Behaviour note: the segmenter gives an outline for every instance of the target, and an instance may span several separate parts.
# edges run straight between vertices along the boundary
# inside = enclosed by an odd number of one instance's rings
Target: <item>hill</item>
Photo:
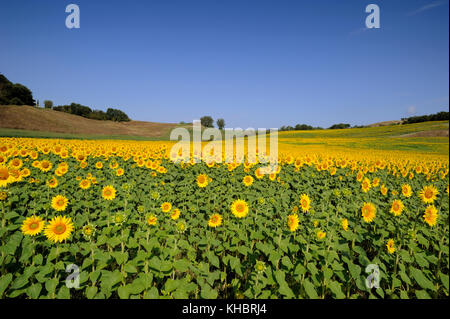
[[[159,139],[168,139],[171,129],[181,126],[179,124],[137,121],[121,122],[108,121],[88,119],[83,117],[58,111],[28,106],[0,106],[0,136],[20,136],[80,138],[106,138]]]

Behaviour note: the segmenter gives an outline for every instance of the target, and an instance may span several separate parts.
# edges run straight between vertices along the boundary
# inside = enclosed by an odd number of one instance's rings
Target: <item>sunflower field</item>
[[[261,164],[209,162],[174,163],[170,158],[170,143],[152,142],[0,138],[0,298],[101,298],[297,298],[447,298],[449,294],[449,158],[410,154],[402,157],[388,152],[340,152],[330,149],[325,152],[304,149],[300,152],[288,145],[280,149],[278,171],[267,175],[261,174]],[[66,270],[77,269],[78,286],[67,285],[67,279],[75,273]]]

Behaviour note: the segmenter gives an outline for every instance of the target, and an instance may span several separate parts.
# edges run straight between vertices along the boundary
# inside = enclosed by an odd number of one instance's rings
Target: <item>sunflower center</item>
[[[8,170],[6,169],[0,169],[0,180],[7,180],[9,176]]]
[[[431,198],[433,195],[433,193],[431,189],[427,189],[425,192],[425,197],[427,198]]]
[[[66,230],[66,226],[63,224],[59,224],[54,227],[54,233],[58,235],[63,234]]]
[[[58,207],[59,206],[63,206],[64,204],[64,200],[63,199],[59,199],[57,202]]]
[[[237,204],[236,206],[236,210],[239,212],[243,212],[245,208],[243,204]]]
[[[32,222],[29,226],[29,228],[33,230],[37,228],[39,227],[37,226],[39,226],[37,222]]]

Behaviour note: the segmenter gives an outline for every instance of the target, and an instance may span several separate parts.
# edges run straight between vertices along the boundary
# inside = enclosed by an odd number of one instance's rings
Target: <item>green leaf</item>
[[[40,283],[36,283],[27,288],[27,294],[30,298],[35,299],[37,299],[39,296],[42,289],[42,285]]]
[[[440,278],[443,285],[448,292],[449,289],[449,276],[445,274],[441,273],[439,274]],[[1,292],[0,294],[1,296]]]
[[[85,293],[86,291],[86,297],[89,299],[93,299],[97,293],[98,292],[98,288],[95,286],[89,286],[88,288],[87,286]]]
[[[137,273],[138,271],[136,267],[132,264],[129,261],[126,265],[125,263],[124,270],[128,273]]]
[[[190,265],[190,262],[185,259],[179,259],[174,262],[174,267],[177,271],[182,272],[186,272],[188,269]]]
[[[130,293],[128,288],[127,285],[125,286],[119,286],[117,290],[118,294],[121,300],[122,299],[129,299],[129,295]]]
[[[338,282],[334,281],[330,281],[330,282],[328,286],[336,298],[340,299],[344,299],[346,297],[344,293],[343,293],[341,289],[341,285]]]
[[[282,259],[282,265],[283,265],[288,269],[292,269],[294,266],[289,258],[290,257],[284,256]]]
[[[46,281],[45,284],[45,288],[49,294],[53,294],[55,291],[56,287],[58,283],[58,280],[56,278],[52,278],[52,279]]]
[[[434,291],[436,289],[435,287],[429,279],[424,275],[422,271],[416,268],[412,267],[410,267],[410,271],[412,276],[419,285],[420,286],[424,289],[429,289]]]
[[[424,290],[416,290],[415,293],[418,299],[431,299],[431,298],[428,293]]]
[[[0,297],[1,299],[2,295],[12,280],[13,276],[11,273],[9,273],[0,277]]]
[[[205,285],[201,286],[201,292],[200,294],[202,298],[207,299],[216,299],[218,295],[218,292],[214,289],[213,289],[207,284],[203,284]]]
[[[318,299],[318,296],[314,286],[308,279],[305,279],[303,285],[306,292],[308,296],[312,299]]]

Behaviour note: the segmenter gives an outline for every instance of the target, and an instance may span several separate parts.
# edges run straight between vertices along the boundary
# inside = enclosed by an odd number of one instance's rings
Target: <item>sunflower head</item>
[[[113,215],[113,221],[116,225],[120,225],[124,223],[126,216],[122,213],[119,212]]]
[[[157,217],[153,214],[149,214],[146,219],[146,220],[148,224],[148,225],[152,226],[156,225],[157,221]]]
[[[162,212],[166,213],[170,212],[172,208],[172,204],[169,202],[165,202],[161,204],[161,208]]]
[[[58,196],[53,197],[51,203],[51,207],[57,211],[64,211],[66,208],[68,204],[68,199],[64,196],[60,195],[56,195]]]
[[[23,223],[21,229],[22,233],[26,235],[34,236],[38,234],[43,230],[44,226],[44,222],[41,217],[32,215],[34,216],[26,218]]]
[[[392,203],[391,207],[390,212],[394,214],[394,216],[398,216],[403,212],[404,206],[403,202],[400,200],[394,200]]]
[[[180,214],[180,210],[178,208],[174,208],[176,209],[173,209],[170,215],[170,218],[173,220],[177,220],[179,218]]]
[[[64,216],[56,216],[51,220],[45,228],[44,233],[47,238],[48,239],[56,243],[64,241],[68,239],[74,228],[71,218]]]
[[[435,186],[431,185],[427,186],[423,186],[425,187],[419,192],[419,196],[422,201],[423,202],[427,204],[432,203],[434,202],[437,197],[438,193],[439,193]]]
[[[395,251],[395,244],[393,239],[389,239],[386,245],[387,249],[389,253],[389,254],[393,254]]]
[[[371,203],[364,203],[364,204],[361,210],[362,212],[362,216],[365,222],[368,223],[372,222],[374,219],[376,215],[376,207]]]
[[[265,271],[266,267],[264,262],[259,260],[258,260],[255,265],[255,271],[258,273],[263,273]]]
[[[201,188],[203,188],[207,186],[209,182],[209,179],[207,175],[205,174],[200,174],[196,179],[197,185]]]
[[[300,197],[300,207],[301,207],[303,212],[307,212],[309,211],[311,207],[310,205],[311,201],[308,195],[306,194],[302,194]]]
[[[90,239],[93,235],[95,231],[95,226],[91,224],[87,224],[82,228],[82,232],[83,236],[87,239]]]
[[[102,197],[106,200],[113,200],[116,196],[116,191],[114,187],[110,185],[106,185],[102,190]]]
[[[242,218],[246,216],[248,214],[249,210],[249,208],[247,202],[239,199],[240,200],[235,200],[232,204],[231,209],[234,216],[238,218]]]
[[[252,185],[254,180],[252,176],[248,175],[244,177],[243,180],[243,184],[247,187]]]
[[[183,221],[179,221],[176,226],[177,231],[180,233],[184,233],[186,229],[186,227],[187,227],[185,222]]]
[[[436,224],[438,216],[438,211],[434,205],[429,205],[425,210],[425,212],[423,216],[424,220],[428,225],[432,227],[433,226]]]
[[[299,226],[299,218],[297,214],[292,214],[288,216],[288,222],[287,220],[288,227],[291,232],[293,232],[297,230]]]
[[[349,230],[348,229],[349,224],[347,219],[342,219],[341,221],[341,225],[344,230],[345,231]]]
[[[222,223],[222,216],[219,214],[212,214],[208,222],[208,226],[211,227],[215,228],[221,225]]]

